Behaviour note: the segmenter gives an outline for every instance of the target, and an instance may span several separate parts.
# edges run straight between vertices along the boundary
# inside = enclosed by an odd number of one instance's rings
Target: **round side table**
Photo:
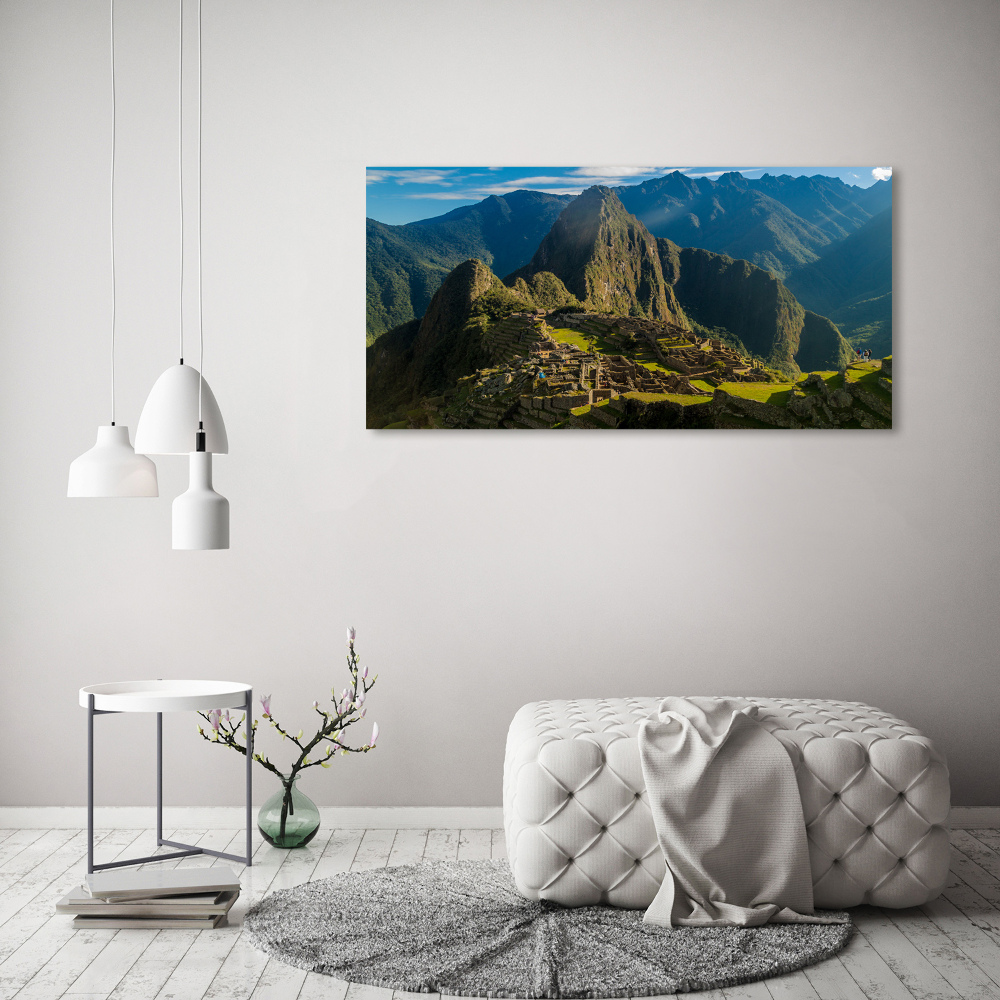
[[[128,866],[203,854],[252,865],[252,822],[251,807],[253,750],[252,689],[250,685],[235,682],[203,680],[165,680],[160,679],[97,684],[80,688],[79,703],[88,710],[88,873],[109,868]],[[246,737],[246,853],[243,857],[164,839],[162,782],[163,764],[162,713],[181,711],[203,711],[234,708],[245,711],[244,729]],[[94,865],[94,716],[123,712],[151,712],[157,714],[157,785],[156,800],[157,844],[179,848],[175,852]]]

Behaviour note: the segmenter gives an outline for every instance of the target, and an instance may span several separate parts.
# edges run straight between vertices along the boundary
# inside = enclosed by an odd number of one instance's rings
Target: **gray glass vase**
[[[318,808],[313,801],[296,787],[297,777],[282,783],[282,787],[261,806],[258,815],[258,828],[266,841],[273,846],[284,848],[300,847],[310,842],[319,830],[320,816]]]

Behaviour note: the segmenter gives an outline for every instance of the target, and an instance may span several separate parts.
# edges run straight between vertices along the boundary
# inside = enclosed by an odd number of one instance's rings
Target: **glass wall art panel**
[[[889,429],[892,424],[892,169],[869,167],[818,167],[369,167],[367,173],[367,427],[389,429]]]

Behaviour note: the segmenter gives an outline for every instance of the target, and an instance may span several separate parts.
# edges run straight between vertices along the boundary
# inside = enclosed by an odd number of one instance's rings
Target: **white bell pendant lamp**
[[[70,464],[67,497],[158,497],[158,490],[156,466],[149,458],[135,452],[130,444],[127,426],[117,424],[115,418],[115,338],[116,322],[114,212],[116,109],[115,79],[114,0],[111,0],[111,80],[112,86],[111,219],[111,424],[98,426],[96,444]]]
[[[196,448],[196,437],[200,420],[204,424],[205,450],[210,453],[228,454],[228,439],[225,424],[215,397],[209,385],[194,367],[181,363],[169,368],[159,377],[151,390],[141,413],[135,435],[136,447],[145,454],[191,454]]]

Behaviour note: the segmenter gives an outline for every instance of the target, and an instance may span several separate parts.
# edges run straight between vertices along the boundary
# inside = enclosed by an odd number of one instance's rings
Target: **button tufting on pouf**
[[[949,841],[946,825],[951,800],[946,762],[930,740],[904,722],[861,703],[753,698],[760,720],[785,747],[795,767],[808,837],[816,907],[839,908],[865,903],[891,907],[913,907],[936,897],[944,886],[949,868]],[[645,792],[637,744],[638,722],[655,714],[660,697],[534,702],[519,709],[508,732],[504,774],[504,814],[507,850],[516,886],[527,897],[573,906],[601,903],[643,909],[652,902],[665,870]]]

